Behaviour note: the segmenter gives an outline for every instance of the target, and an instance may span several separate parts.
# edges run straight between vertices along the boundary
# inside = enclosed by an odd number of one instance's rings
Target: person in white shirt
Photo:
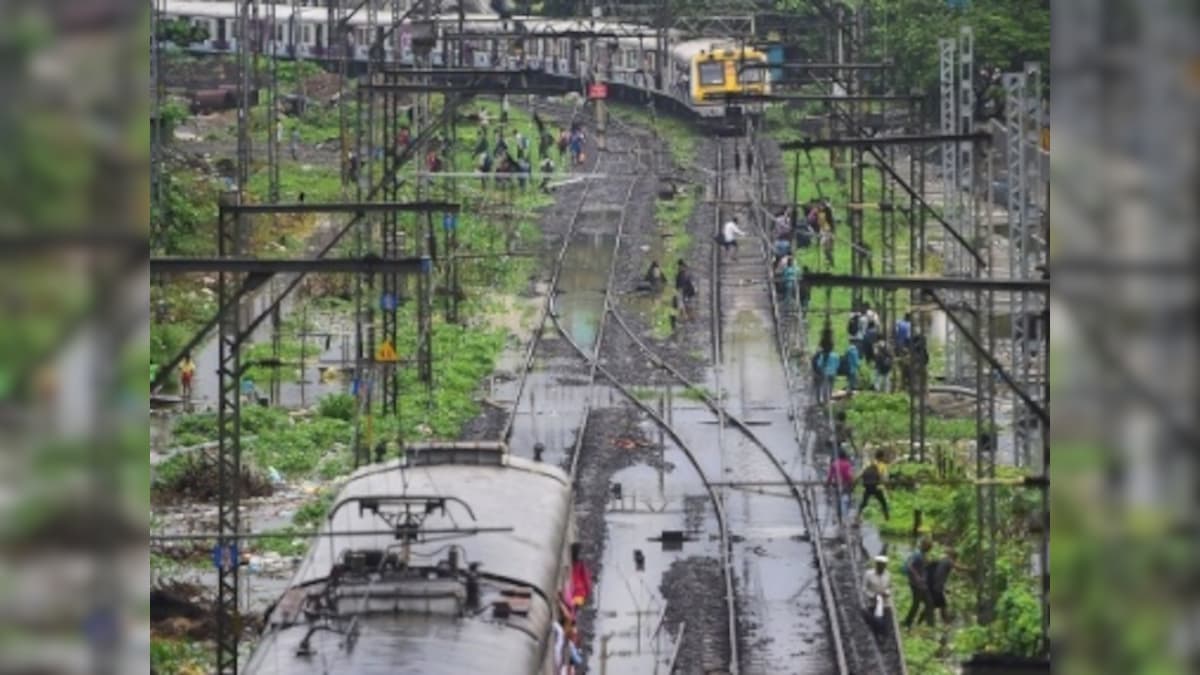
[[[732,251],[732,257],[736,261],[737,253],[737,236],[743,236],[746,234],[739,226],[737,216],[731,220],[726,222],[723,226],[720,240],[720,244],[726,252]]]
[[[864,611],[867,623],[877,635],[881,635],[886,629],[890,599],[890,576],[887,570],[888,557],[881,555],[874,558],[874,568],[866,572],[863,579]]]

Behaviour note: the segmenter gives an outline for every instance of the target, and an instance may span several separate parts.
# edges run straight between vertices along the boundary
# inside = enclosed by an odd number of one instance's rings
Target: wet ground
[[[832,672],[827,622],[824,614],[811,532],[803,525],[799,505],[789,493],[775,489],[771,494],[731,489],[726,497],[731,530],[736,534],[733,563],[737,573],[742,673],[775,673],[784,663],[790,672],[818,673]],[[765,251],[755,235],[742,239],[735,256],[724,257],[720,265],[722,326],[720,383],[730,411],[748,423],[793,477],[801,477],[803,457],[788,415],[789,392],[775,340]],[[722,433],[722,476],[727,481],[780,481],[784,478],[759,447],[730,428]],[[748,199],[749,179],[744,174],[728,172],[725,177],[726,200],[739,203]],[[750,219],[746,209],[723,213],[725,217],[739,216],[745,230]]]
[[[832,593],[838,607],[836,612],[851,672],[876,672],[882,667],[885,672],[900,672],[895,642],[876,642],[859,610],[861,602],[861,575],[866,568],[865,561],[878,554],[888,552],[877,531],[868,524],[852,529],[845,538],[838,525],[835,510],[824,491],[819,489],[815,506],[817,524],[821,532]],[[823,468],[832,460],[827,453],[820,451],[831,434],[828,417],[822,409],[811,405],[813,398],[807,367],[803,360],[792,368],[793,400],[800,416],[801,450],[809,457],[808,466],[801,471],[792,471],[797,478],[824,478]],[[765,140],[760,146],[760,156],[764,162],[767,199],[775,204],[790,201],[781,154],[774,143]],[[827,668],[831,673],[833,668],[831,660]]]

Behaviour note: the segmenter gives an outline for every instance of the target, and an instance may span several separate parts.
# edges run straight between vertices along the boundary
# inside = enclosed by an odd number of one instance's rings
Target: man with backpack
[[[848,383],[848,392],[852,393],[857,387],[857,377],[860,364],[860,357],[858,348],[855,342],[851,341],[846,350],[843,357],[844,368]]]
[[[677,262],[677,272],[675,278],[675,288],[681,301],[679,308],[680,320],[690,320],[691,316],[691,305],[697,293],[695,285],[686,262],[681,259]]]
[[[813,360],[814,372],[819,374],[817,393],[817,400],[818,404],[828,403],[831,399],[834,381],[839,372],[841,359],[837,352],[829,348],[824,348],[815,355]]]
[[[859,478],[859,482],[863,485],[863,496],[858,510],[860,518],[868,504],[869,499],[874,496],[881,507],[885,520],[890,520],[889,510],[884,491],[884,484],[886,480],[887,465],[884,457],[884,453],[880,450],[875,453],[873,461],[864,468]]]
[[[911,313],[905,313],[901,319],[896,321],[893,331],[893,342],[897,356],[906,352],[910,344],[912,333],[912,320]]]
[[[863,322],[863,316],[857,306],[851,312],[846,328],[848,340],[853,344],[858,345],[862,338]]]
[[[874,365],[876,357],[876,346],[879,341],[880,333],[878,323],[868,319],[861,343],[861,355],[868,365]]]
[[[875,348],[875,375],[873,383],[873,387],[876,391],[880,391],[886,393],[890,393],[891,389],[890,380],[890,374],[893,363],[893,357],[889,348],[886,342],[880,342]]]
[[[904,568],[912,596],[912,604],[903,622],[905,629],[911,628],[913,621],[919,616],[929,624],[933,626],[932,604],[928,582],[927,557],[932,547],[932,543],[927,537],[920,542],[918,549],[913,552],[905,562]]]
[[[926,572],[930,603],[925,612],[931,624],[936,622],[935,614],[940,612],[943,624],[950,624],[950,615],[946,595],[946,587],[949,576],[956,567],[957,554],[953,547],[946,546],[943,557],[928,564]]]

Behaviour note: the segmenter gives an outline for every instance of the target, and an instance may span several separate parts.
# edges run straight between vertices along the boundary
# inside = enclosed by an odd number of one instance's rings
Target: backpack
[[[858,334],[860,326],[861,316],[856,313],[850,316],[847,326],[847,336],[853,336]]]
[[[811,366],[814,373],[819,376],[823,374],[823,365],[822,352],[816,352],[811,359]]]
[[[850,373],[849,368],[849,361],[843,356],[839,361],[837,375],[849,377]]]
[[[892,365],[893,358],[889,351],[881,351],[875,355],[877,370],[882,373],[889,372]]]
[[[807,248],[812,245],[813,233],[812,229],[805,224],[804,226],[798,227],[794,230],[796,245],[799,248]]]
[[[864,470],[861,476],[862,483],[865,485],[878,485],[881,479],[881,475],[878,466],[873,462],[864,469]]]

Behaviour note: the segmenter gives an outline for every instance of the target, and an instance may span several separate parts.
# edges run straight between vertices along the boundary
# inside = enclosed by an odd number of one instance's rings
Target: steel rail
[[[685,455],[699,476],[714,507],[718,525],[727,604],[730,635],[730,655],[729,674],[736,675],[739,671],[737,656],[736,616],[730,555],[730,543],[727,518],[723,505],[711,481],[709,481],[698,460],[697,455],[672,426],[650,406],[639,399],[626,385],[622,383],[606,368],[586,353],[573,339],[556,317],[552,317],[554,325],[564,339],[577,353],[582,359],[594,366],[596,372],[604,377],[616,389],[664,431]]]
[[[736,627],[736,611],[728,523],[723,504],[703,470],[696,453],[670,424],[650,406],[636,397],[632,391],[600,363],[606,319],[613,311],[613,286],[624,226],[629,209],[622,207],[614,244],[614,251],[604,293],[604,307],[597,330],[596,340],[591,356],[579,345],[562,325],[555,312],[550,311],[548,315],[559,334],[589,367],[589,391],[581,425],[572,453],[570,472],[573,481],[576,475],[592,404],[594,386],[598,375],[602,376],[625,397],[659,426],[682,451],[698,474],[713,505],[717,520],[725,592],[730,645],[729,673],[735,675],[739,673]],[[637,182],[632,181],[622,205],[627,206]]]
[[[590,181],[585,183],[583,191],[573,212],[561,245],[554,261],[546,300],[542,305],[532,338],[527,348],[521,371],[520,379],[511,412],[500,433],[500,440],[507,443],[511,438],[521,402],[537,350],[545,330],[546,321],[552,310],[566,254],[569,248],[577,227],[579,217],[595,182]],[[597,152],[597,160],[590,173],[597,173],[597,169],[606,156]]]
[[[787,398],[789,414],[796,439],[802,444],[811,435],[800,427],[801,416],[790,393],[796,390],[792,371],[785,357],[786,352],[783,333],[780,329],[781,323],[780,307],[773,280],[773,271],[768,264],[765,270],[768,280],[767,286],[772,308],[777,353],[781,360],[781,365],[789,394]],[[840,661],[838,666],[844,666],[849,673],[849,664],[844,662],[846,654],[844,642],[836,625],[839,618],[848,627],[855,613],[847,616],[846,608],[838,602],[830,583],[832,565],[828,562],[819,530],[813,538],[817,551],[824,598],[827,612],[831,615],[831,632],[836,632]],[[814,503],[815,487],[808,485],[805,490],[807,515],[812,522],[817,522]],[[876,641],[872,640],[871,644],[877,663],[876,669],[865,672],[888,673],[885,661]],[[766,251],[770,251],[771,242],[765,229],[760,227],[758,233],[760,242]],[[899,635],[897,631],[895,635],[902,675],[907,675]],[[843,529],[841,534],[846,550],[851,553],[851,561],[857,560],[847,534]],[[808,466],[815,474],[817,469],[809,458]],[[858,654],[857,643],[850,641],[851,648]],[[758,202],[757,196],[751,191],[751,200]],[[793,489],[796,484],[790,476],[786,479],[792,483]],[[854,572],[858,572],[858,566],[854,563]],[[760,210],[763,205],[755,203]],[[893,608],[892,617],[896,616]]]

